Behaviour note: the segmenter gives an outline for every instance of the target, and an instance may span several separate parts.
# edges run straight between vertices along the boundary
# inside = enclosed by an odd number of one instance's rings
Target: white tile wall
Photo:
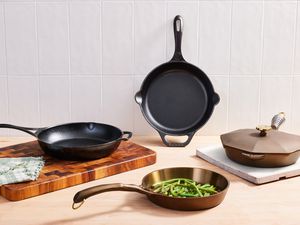
[[[229,95],[228,121],[228,129],[231,130],[242,128],[253,128],[257,125],[259,116],[259,85],[260,79],[257,77],[249,77],[243,76],[245,77],[236,77],[230,78]]]
[[[6,74],[6,60],[5,56],[6,52],[5,39],[5,35],[4,18],[4,4],[2,3],[0,3],[0,75],[2,75]]]
[[[84,3],[80,2],[70,2],[70,35],[71,69],[71,74],[101,74],[101,56],[100,21],[101,23],[100,16],[101,18],[100,9],[100,2],[88,2]]]
[[[237,1],[233,2],[232,15],[232,27],[231,50],[231,74],[241,75],[239,74],[255,75],[260,74],[261,64],[262,31],[263,5],[263,1],[249,1],[245,2]]]
[[[39,126],[39,120],[40,120],[39,116],[38,93],[38,78],[35,76],[25,76],[17,77],[9,77],[8,82],[8,97],[9,101],[8,105],[9,109],[9,121],[14,124],[22,126],[28,126],[35,127]],[[12,134],[24,135],[25,134],[18,131],[11,131]]]
[[[295,45],[293,50],[294,50],[295,57],[294,58],[294,66],[293,70],[294,74],[300,75],[300,15],[300,5],[298,2],[297,7],[297,15],[296,26],[296,30]]]
[[[60,74],[64,75],[69,73],[69,26],[68,24],[69,20],[69,16],[68,7],[67,3],[37,3],[37,25],[39,56],[39,70],[40,74]]]
[[[286,1],[282,2],[280,1],[278,2],[265,2],[264,19],[264,24],[263,57],[263,74],[268,75],[280,75],[284,74],[287,75],[291,74],[292,70],[293,62],[293,48],[295,33],[295,29],[297,6],[297,1]]]
[[[103,121],[105,121],[126,130],[133,130],[133,118],[134,112],[133,114],[134,106],[134,94],[133,90],[134,85],[134,81],[133,77],[129,76],[104,76],[103,79],[102,90],[103,88],[102,94],[103,102],[102,107],[103,105]]]
[[[100,121],[101,117],[101,79],[99,76],[93,77],[86,77],[81,76],[81,77],[72,77],[71,94],[71,121]]]
[[[118,2],[112,1],[104,1],[102,9],[103,14],[102,18],[103,30],[102,28],[103,48],[103,74],[125,74],[129,75],[133,73],[133,48],[134,44],[133,25],[133,6],[132,2],[128,1],[122,1]]]
[[[224,0],[225,1],[200,1],[199,4],[199,41],[199,64],[204,71],[209,74],[228,74],[230,65],[230,53],[231,21],[231,10],[232,2]]]
[[[37,74],[37,49],[36,34],[35,11],[35,7],[34,3],[5,3],[4,12],[5,17],[4,22],[5,27],[6,41],[7,71],[9,75],[22,75],[20,74],[32,75]]]
[[[48,126],[71,121],[97,121],[112,124],[139,134],[157,134],[146,122],[133,98],[146,75],[155,67],[171,59],[174,49],[174,40],[172,26],[174,15],[181,14],[184,19],[184,28],[182,49],[185,59],[199,67],[208,74],[221,98],[221,102],[216,107],[213,115],[209,121],[197,134],[202,135],[214,135],[238,128],[253,127],[260,123],[268,123],[274,113],[281,111],[287,112],[287,120],[282,129],[300,134],[300,120],[298,116],[300,109],[300,3],[295,0],[278,0],[274,1],[252,0],[149,0],[24,0],[0,0],[0,123],[8,122],[28,126]],[[16,131],[1,130],[0,135],[25,135]]]
[[[300,128],[300,103],[299,105],[300,101],[300,77],[295,77],[293,80],[293,94],[291,114],[292,121],[291,130],[294,132],[299,132]]]
[[[135,34],[134,39],[135,40],[134,47],[134,62],[135,74],[140,75],[145,75],[149,73],[153,68],[162,63],[166,60],[166,5],[164,1],[148,1],[142,2],[136,2],[135,6],[134,27]]]
[[[69,96],[70,90],[69,83],[69,78],[67,77],[44,76],[40,78],[39,90],[40,94],[40,106],[41,126],[47,126],[62,123],[68,122],[70,117]]]
[[[290,110],[290,105],[292,85],[292,78],[286,77],[263,77],[261,85],[261,103],[260,122],[261,124],[269,123],[274,113],[274,111],[279,112],[284,111],[287,118],[290,118],[291,113]],[[289,129],[290,123],[291,125],[291,120],[287,119],[283,125],[282,124],[282,129]]]

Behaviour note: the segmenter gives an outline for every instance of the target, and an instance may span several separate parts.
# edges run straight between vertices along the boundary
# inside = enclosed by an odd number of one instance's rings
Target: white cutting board
[[[226,156],[225,151],[221,145],[212,145],[214,146],[200,147],[196,150],[197,156],[227,171],[232,173],[253,183],[257,184],[261,184],[265,183],[295,176],[300,175],[300,157],[295,164],[288,166],[276,168],[261,168],[245,166],[237,163],[231,160]]]

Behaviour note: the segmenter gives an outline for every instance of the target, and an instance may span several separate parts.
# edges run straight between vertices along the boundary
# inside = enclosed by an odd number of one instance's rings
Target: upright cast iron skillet
[[[212,114],[214,107],[219,101],[219,95],[215,92],[211,82],[205,73],[197,67],[185,61],[182,55],[181,49],[181,45],[183,24],[183,20],[181,16],[177,15],[174,20],[175,52],[173,57],[170,61],[159,66],[150,72],[142,84],[140,91],[136,93],[135,98],[136,102],[140,105],[141,110],[145,118],[151,126],[157,130],[166,146],[183,147],[188,145],[196,131],[206,123]],[[189,136],[184,143],[169,143],[165,137],[167,135],[180,136],[185,135]]]
[[[27,133],[37,138],[40,146],[45,153],[57,158],[72,160],[88,160],[97,159],[108,156],[117,149],[122,140],[127,141],[132,135],[132,133],[128,131],[123,132],[119,129],[113,126],[105,124],[87,122],[85,123],[72,123],[59,125],[48,128],[33,128],[23,127],[7,124],[0,124],[0,128],[7,128],[16,129]],[[127,135],[127,138],[122,136]]]

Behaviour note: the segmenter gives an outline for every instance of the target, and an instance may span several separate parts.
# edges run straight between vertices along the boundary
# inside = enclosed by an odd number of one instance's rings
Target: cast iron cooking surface
[[[149,112],[156,123],[156,125],[162,129],[175,130],[178,132],[187,130],[198,124],[203,117],[207,109],[208,101],[207,92],[202,82],[195,74],[183,69],[166,70],[154,79],[149,87],[147,92],[146,103]]]
[[[61,146],[68,147],[90,146],[100,144],[111,141],[120,137],[122,133],[119,129],[115,129],[111,126],[102,124],[103,125],[97,125],[93,123],[75,123],[73,124],[56,126],[42,131],[40,132],[39,137],[42,140],[47,143],[53,144]]]
[[[77,138],[75,139],[68,139],[55,142],[54,144],[57,145],[64,147],[70,147],[68,148],[75,147],[83,147],[97,145],[106,143],[107,141],[99,139],[83,138]]]

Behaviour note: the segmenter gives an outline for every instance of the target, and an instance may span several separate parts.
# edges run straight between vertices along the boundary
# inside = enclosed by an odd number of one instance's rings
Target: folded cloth
[[[22,182],[36,180],[38,177],[40,172],[44,165],[44,161],[42,157],[21,157],[19,158],[0,158],[0,185],[7,184]]]

